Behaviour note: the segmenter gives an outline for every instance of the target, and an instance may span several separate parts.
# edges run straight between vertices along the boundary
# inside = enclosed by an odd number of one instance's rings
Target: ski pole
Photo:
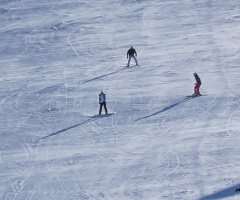
[[[200,91],[203,93],[207,93],[207,91],[201,88],[200,87]]]

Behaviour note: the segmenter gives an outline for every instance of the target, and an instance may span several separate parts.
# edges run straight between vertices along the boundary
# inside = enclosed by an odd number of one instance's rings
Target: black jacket
[[[198,75],[195,75],[195,77],[197,84],[201,84],[201,80]]]
[[[131,56],[135,54],[137,54],[135,49],[134,48],[130,48],[127,53],[127,54]]]

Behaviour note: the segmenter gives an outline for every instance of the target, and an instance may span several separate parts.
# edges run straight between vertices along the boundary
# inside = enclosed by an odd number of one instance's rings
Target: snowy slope
[[[240,188],[239,133],[240,96],[239,83],[240,2],[236,0],[223,1],[201,0],[104,0],[100,1],[86,0],[1,0],[0,5],[0,65],[1,69],[0,78],[0,199],[7,200],[37,199],[122,200],[143,200],[174,199],[193,200],[220,199],[235,200],[240,198],[240,193],[235,190]],[[102,90],[106,93],[108,110],[116,113],[110,116],[94,117],[98,112],[98,94]],[[193,75],[194,71],[198,73],[202,80],[201,92],[209,95],[195,98],[185,98],[186,95],[192,94],[195,81]],[[126,68],[127,61],[126,54],[131,44],[136,48],[140,65]]]

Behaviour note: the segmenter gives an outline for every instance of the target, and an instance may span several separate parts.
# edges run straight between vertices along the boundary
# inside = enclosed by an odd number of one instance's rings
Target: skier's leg
[[[197,94],[200,94],[200,91],[199,91],[201,84],[197,84],[196,86],[196,90]]]
[[[138,65],[138,64],[137,60],[135,56],[133,56],[133,57],[135,61],[136,65]]]
[[[195,91],[197,95],[199,92],[199,84],[197,84],[196,87]]]
[[[104,107],[106,116],[108,113],[107,107],[106,106],[106,102],[104,102],[103,106],[104,104]]]
[[[129,56],[128,65],[127,64],[128,68],[131,60],[131,56]]]
[[[196,94],[200,93],[199,92],[199,84],[197,84],[196,87]]]
[[[99,115],[101,115],[102,109],[103,104],[101,102],[100,104]]]

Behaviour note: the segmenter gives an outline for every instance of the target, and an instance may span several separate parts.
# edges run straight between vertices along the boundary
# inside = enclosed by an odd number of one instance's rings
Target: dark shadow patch
[[[83,125],[94,121],[98,119],[101,119],[97,117],[95,117],[84,121],[72,126],[62,129],[47,136],[41,138],[40,140],[46,139],[47,138],[61,133],[77,127]]]
[[[240,184],[233,186],[222,190],[209,195],[203,197],[198,200],[209,200],[224,199],[228,197],[234,196],[240,193],[235,193],[238,191],[236,190],[240,188]]]
[[[137,119],[134,121],[138,121],[149,118],[150,117],[152,117],[161,113],[169,110],[175,107],[188,101],[194,98],[195,97],[187,97],[183,99],[165,108],[157,112],[147,116]]]
[[[42,140],[53,136],[69,130],[85,124],[95,121],[102,118],[111,116],[111,115],[115,113],[111,113],[107,115],[97,115],[90,117],[90,119],[84,121],[72,126],[62,129],[47,136],[43,137],[40,139],[38,140]]]
[[[102,75],[103,76],[100,76],[87,80],[83,82],[82,81],[82,85],[92,81],[94,81],[108,76],[121,72],[126,69],[128,69],[126,67],[121,69],[120,69],[110,73]]]

